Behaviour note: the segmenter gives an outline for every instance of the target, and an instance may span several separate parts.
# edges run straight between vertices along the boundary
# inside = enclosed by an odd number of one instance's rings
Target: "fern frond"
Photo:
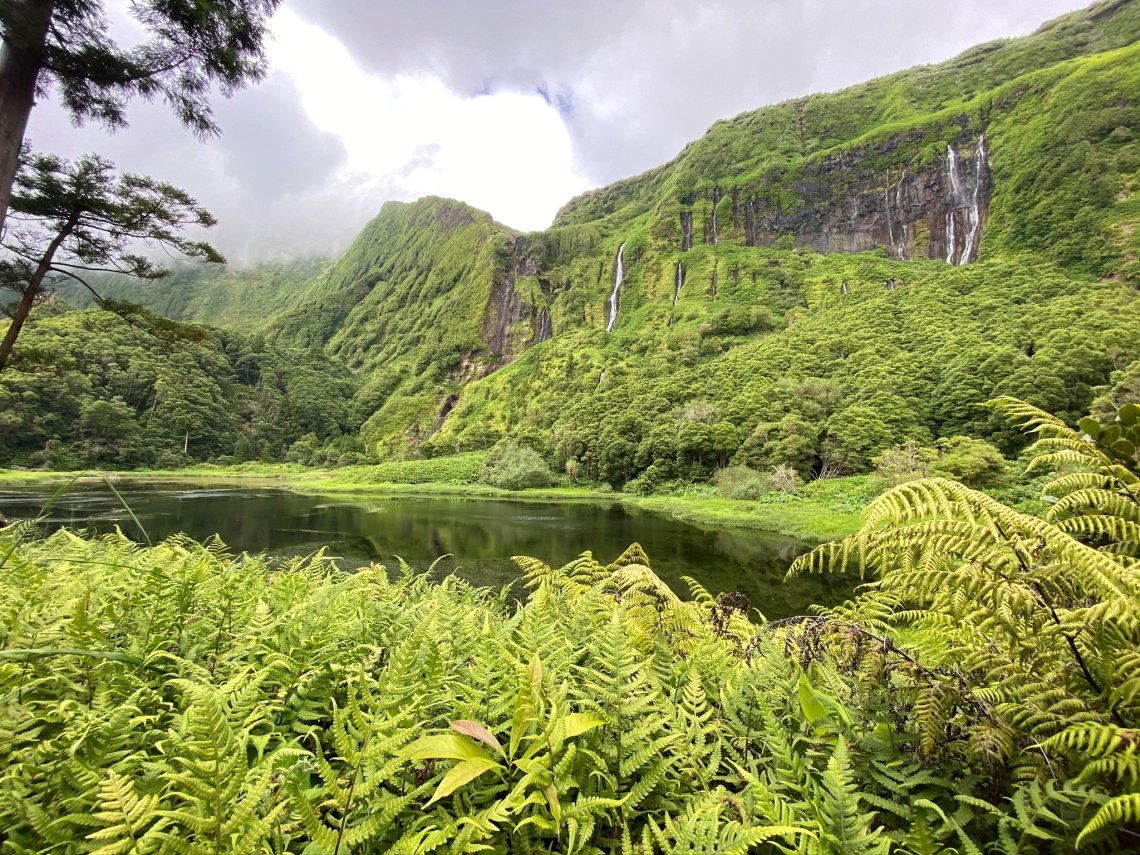
[[[104,855],[125,855],[129,853],[140,855],[155,851],[159,848],[163,824],[158,811],[160,800],[154,793],[139,797],[132,782],[111,770],[101,784],[99,798],[100,809],[93,818],[104,826],[88,835],[87,839],[99,844],[94,852]]]

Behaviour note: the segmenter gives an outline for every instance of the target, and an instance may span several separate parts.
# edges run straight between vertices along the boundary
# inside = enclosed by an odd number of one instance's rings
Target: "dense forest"
[[[149,328],[145,319],[132,323],[115,314],[95,309],[45,315],[20,338],[20,359],[0,376],[0,456],[9,464],[63,470],[92,466],[109,468],[176,467],[203,460],[279,460],[297,443],[325,448],[333,465],[363,461],[355,433],[361,421],[353,415],[352,400],[358,382],[320,352],[272,346],[260,335],[189,326]]]

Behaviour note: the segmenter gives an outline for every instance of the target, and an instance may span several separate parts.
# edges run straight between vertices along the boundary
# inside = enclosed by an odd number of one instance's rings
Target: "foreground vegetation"
[[[905,483],[873,502],[857,535],[803,557],[793,572],[841,571],[854,561],[877,582],[852,602],[817,615],[767,625],[735,595],[712,596],[695,583],[685,602],[656,578],[638,545],[604,568],[587,553],[562,569],[518,558],[530,596],[515,607],[504,594],[374,566],[349,574],[318,559],[270,569],[262,560],[179,539],[145,550],[117,537],[87,541],[65,531],[39,541],[23,526],[0,532],[0,732],[6,764],[0,775],[0,818],[8,851],[195,852],[750,852],[1120,851],[1131,847],[1140,811],[1135,733],[1140,725],[1140,616],[1135,564],[1140,551],[1140,407],[1123,408],[1112,424],[1087,420],[1080,433],[1018,401],[998,404],[1039,431],[1039,468],[1066,467],[1049,487],[1058,500],[1045,519],[1022,514],[955,482],[934,478]]]

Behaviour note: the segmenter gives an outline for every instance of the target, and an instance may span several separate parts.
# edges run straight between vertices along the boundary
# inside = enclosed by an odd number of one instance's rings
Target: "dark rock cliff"
[[[484,319],[484,337],[491,355],[503,362],[510,361],[529,345],[551,338],[550,318],[545,291],[538,279],[539,266],[537,260],[529,253],[525,239],[517,238],[507,259],[494,271],[492,289]],[[521,287],[524,280],[538,284],[538,291]]]
[[[755,181],[739,184],[726,195],[718,185],[702,194],[683,198],[678,220],[678,242],[682,252],[691,249],[694,210],[703,215],[705,243],[714,243],[727,237],[749,246],[771,246],[782,239],[823,252],[860,252],[881,246],[895,259],[940,258],[956,265],[976,261],[993,188],[984,135],[973,135],[965,129],[941,154],[923,159],[923,129],[900,134],[873,145],[852,147],[808,162],[796,171],[775,171]],[[723,228],[726,215],[730,218],[730,229]]]

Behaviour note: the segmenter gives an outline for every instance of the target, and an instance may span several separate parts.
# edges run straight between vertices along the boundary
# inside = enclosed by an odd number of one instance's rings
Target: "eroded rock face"
[[[789,235],[796,246],[810,247],[820,252],[860,252],[882,246],[894,259],[939,258],[956,265],[976,261],[992,194],[992,180],[984,135],[973,135],[964,130],[943,154],[926,163],[906,154],[923,146],[921,129],[901,134],[872,146],[850,148],[809,163],[794,175],[775,173],[732,190],[730,208],[717,186],[706,193],[704,201],[706,243],[726,238],[723,220],[726,206],[731,212],[731,238],[749,246],[768,246]],[[681,210],[679,226],[681,251],[691,248],[693,210]]]
[[[515,244],[507,261],[494,271],[492,291],[484,321],[485,339],[489,353],[502,363],[509,362],[530,345],[547,340],[553,335],[549,306],[552,298],[545,283],[539,276],[538,260],[531,254],[525,240],[519,239]],[[532,277],[538,281],[541,294],[527,296],[519,290],[519,280]]]

